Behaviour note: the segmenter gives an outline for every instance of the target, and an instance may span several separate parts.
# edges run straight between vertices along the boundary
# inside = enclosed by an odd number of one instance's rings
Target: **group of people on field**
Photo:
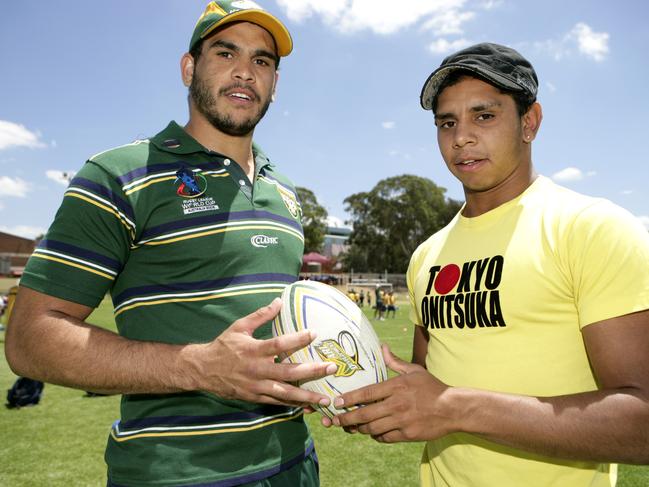
[[[392,313],[392,317],[395,317],[397,308],[395,293],[391,290],[385,290],[377,285],[375,292],[374,318],[381,320],[383,320],[390,317],[390,313]],[[369,290],[364,292],[363,290],[357,291],[352,287],[347,293],[348,297],[362,309],[367,301],[368,307],[372,308],[372,294]]]
[[[303,417],[313,404],[330,405],[330,398],[295,385],[336,373],[334,363],[291,364],[278,359],[318,339],[309,329],[272,339],[271,323],[281,308],[280,293],[299,276],[304,246],[300,204],[294,184],[253,138],[254,130],[275,98],[280,61],[291,53],[294,42],[282,21],[249,0],[213,0],[198,19],[180,63],[180,77],[188,92],[189,116],[185,124],[172,121],[156,135],[91,156],[72,179],[53,222],[24,269],[4,347],[10,368],[19,375],[97,393],[122,395],[121,417],[111,428],[105,452],[108,486],[318,486],[320,459]],[[381,443],[424,441],[423,456],[407,460],[419,465],[421,486],[452,487],[532,486],[609,487],[616,485],[617,463],[649,464],[649,234],[632,215],[607,201],[575,193],[538,174],[532,162],[532,146],[541,128],[542,110],[537,98],[539,82],[532,64],[512,47],[482,42],[447,56],[425,81],[419,97],[445,165],[463,187],[466,203],[445,228],[425,239],[412,255],[407,274],[410,319],[414,325],[412,361],[401,360],[383,346],[384,361],[396,374],[384,382],[336,396],[333,403],[341,414],[321,424],[363,434]],[[117,334],[85,322],[107,293],[112,297]],[[374,296],[377,318],[396,309],[391,296],[377,287]],[[381,83],[381,78],[364,76],[362,64],[350,84]],[[584,144],[567,132],[557,144]],[[392,69],[393,56],[386,56],[384,69]]]

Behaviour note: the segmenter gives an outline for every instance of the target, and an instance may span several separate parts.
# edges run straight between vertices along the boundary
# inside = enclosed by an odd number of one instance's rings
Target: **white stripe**
[[[299,408],[294,408],[286,412],[270,416],[266,416],[253,420],[229,423],[220,423],[207,425],[187,426],[163,427],[153,427],[145,428],[123,432],[119,431],[119,423],[115,425],[115,429],[116,435],[121,437],[133,435],[145,432],[183,431],[200,430],[216,428],[222,429],[222,428],[251,426],[269,421],[275,419],[285,417],[290,417],[299,411]]]
[[[111,202],[100,197],[95,194],[77,187],[70,187],[66,192],[66,194],[70,192],[75,192],[83,194],[104,204],[114,209],[123,220],[131,226],[134,231],[135,229],[135,224],[121,211]]]
[[[271,288],[281,286],[285,287],[289,284],[283,283],[272,283],[268,284],[263,284],[243,285],[214,289],[210,290],[181,293],[169,293],[150,296],[133,298],[126,301],[115,307],[115,312],[128,305],[139,302],[154,301],[159,299],[180,298],[203,296],[213,294],[220,294],[228,292],[255,289]]]
[[[154,241],[158,241],[185,235],[204,232],[209,230],[221,228],[251,225],[268,225],[287,230],[291,233],[293,233],[301,239],[302,235],[292,227],[270,220],[243,220],[245,221],[229,222],[180,231],[155,237],[147,240],[141,240],[135,245],[142,245]]]
[[[176,176],[177,169],[173,171],[153,174],[140,179],[138,179],[124,186],[121,188],[125,191],[129,189],[134,186],[137,186],[146,182],[152,179],[168,176]]]
[[[90,157],[89,160],[93,160],[97,157],[114,150],[130,146],[133,146],[141,144],[149,144],[151,140],[147,139],[138,139],[140,140],[135,140],[134,142],[106,150],[98,153]]]
[[[40,253],[52,255],[76,262],[98,269],[115,276],[117,275],[117,272],[99,265],[86,261],[76,258],[70,256],[66,254],[63,254],[49,250],[43,249],[36,249],[34,253]]]
[[[264,176],[260,176],[260,179],[268,183],[269,184],[281,187],[284,190],[289,193],[293,195],[297,202],[298,199],[296,193],[287,187],[280,183],[274,180]]]

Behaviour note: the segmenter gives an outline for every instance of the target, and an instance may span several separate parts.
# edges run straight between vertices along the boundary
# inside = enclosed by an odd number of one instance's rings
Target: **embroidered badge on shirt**
[[[276,187],[289,212],[294,218],[298,219],[300,214],[300,208],[296,198],[295,194],[285,189],[279,185],[276,185]]]
[[[199,173],[194,174],[191,170],[185,167],[181,167],[176,173],[176,179],[173,184],[180,184],[176,192],[180,196],[184,198],[196,198],[202,195],[205,191],[207,187],[207,182],[205,177]]]

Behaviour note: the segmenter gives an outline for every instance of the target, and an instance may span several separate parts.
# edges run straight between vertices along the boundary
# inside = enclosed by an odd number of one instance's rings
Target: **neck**
[[[466,203],[462,213],[463,216],[470,218],[479,216],[505,203],[514,199],[523,193],[534,181],[538,176],[531,163],[520,166],[503,181],[493,187],[483,191],[475,191],[465,187],[464,188]]]
[[[216,128],[203,117],[195,114],[190,114],[190,118],[185,127],[186,132],[190,135],[204,147],[211,151],[217,152],[226,156],[241,166],[243,170],[248,176],[251,181],[254,176],[254,157],[252,151],[252,144],[253,132],[242,136],[233,136],[220,131]]]

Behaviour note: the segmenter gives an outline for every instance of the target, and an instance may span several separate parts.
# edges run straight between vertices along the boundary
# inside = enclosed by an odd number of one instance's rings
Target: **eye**
[[[441,121],[436,124],[438,128],[447,129],[453,128],[455,125],[455,121],[452,121],[448,120],[446,121]]]
[[[270,65],[268,61],[264,59],[260,58],[259,58],[252,61],[256,64],[262,66],[268,66]]]
[[[227,51],[218,51],[217,54],[218,57],[223,57],[221,58],[229,59],[233,58],[233,54],[231,52]]]
[[[478,115],[477,119],[480,120],[487,120],[491,119],[495,117],[493,114],[489,113],[483,113],[479,115]]]

